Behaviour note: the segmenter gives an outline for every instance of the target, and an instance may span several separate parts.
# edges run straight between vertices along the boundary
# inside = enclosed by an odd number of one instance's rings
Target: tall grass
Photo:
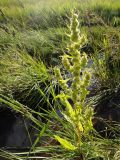
[[[40,158],[45,159],[57,159],[71,160],[80,158],[85,160],[90,159],[103,159],[103,160],[116,158],[119,157],[119,152],[118,148],[119,144],[119,138],[112,140],[102,138],[97,132],[91,132],[85,122],[88,122],[91,127],[91,115],[86,119],[86,116],[84,117],[85,113],[89,116],[87,109],[90,107],[83,108],[83,115],[84,119],[82,121],[81,113],[78,117],[78,119],[82,123],[78,123],[78,121],[73,121],[72,123],[71,115],[75,115],[71,112],[74,111],[72,107],[62,94],[60,93],[63,104],[68,108],[68,112],[73,114],[68,115],[61,104],[56,98],[55,92],[53,86],[54,81],[52,81],[53,76],[49,74],[48,70],[42,62],[36,59],[25,52],[21,53],[16,53],[16,49],[14,54],[6,55],[6,58],[1,60],[3,69],[2,78],[7,75],[8,77],[8,81],[6,81],[9,89],[13,92],[13,97],[17,90],[20,98],[24,99],[28,101],[28,106],[32,103],[33,107],[38,106],[41,110],[41,105],[40,101],[44,99],[49,105],[49,109],[42,108],[44,112],[38,111],[31,109],[20,103],[20,99],[17,101],[10,97],[1,95],[0,100],[1,103],[6,105],[16,112],[21,114],[29,119],[34,123],[33,127],[39,132],[35,141],[29,152],[19,153],[13,153],[15,154],[1,152],[1,156],[4,157],[6,153],[6,158],[9,159],[9,154],[12,159],[26,159],[26,157],[29,159],[36,159]],[[82,97],[79,102],[82,103],[86,96],[86,86],[82,86],[83,95],[81,92]],[[76,83],[72,86],[73,92],[72,97],[74,102],[76,102]],[[82,132],[82,138],[80,139],[77,138],[73,126],[76,128],[76,125],[78,131]],[[70,65],[66,59],[68,57],[63,57],[64,66],[69,70],[70,69]],[[67,88],[65,84],[67,83],[63,79],[59,79],[62,89]],[[54,139],[54,135],[57,135],[56,138],[65,148],[61,147]],[[54,102],[56,103],[50,103],[49,94],[52,94]],[[86,63],[86,57],[85,55],[82,57],[84,66]],[[33,96],[30,103],[29,99],[29,95]],[[73,52],[72,44],[69,50]],[[89,82],[87,81],[84,76],[85,84]],[[40,100],[35,106],[35,102],[39,99]],[[88,131],[86,134],[87,136],[84,135],[84,131]],[[73,148],[66,150],[66,145],[68,149],[69,147]],[[36,95],[36,90],[40,95]],[[45,121],[40,121],[43,117]],[[73,40],[75,38],[73,34],[72,36]],[[78,112],[80,110],[76,110],[76,115]],[[60,137],[64,137],[64,139],[60,139]],[[77,131],[77,136],[80,136]],[[38,148],[37,145],[42,145]],[[68,55],[69,59],[72,57]],[[76,76],[76,69],[74,73]],[[85,101],[84,107],[87,103]],[[19,95],[21,91],[22,95]],[[44,104],[43,107],[47,107]],[[78,147],[80,142],[80,148]],[[78,150],[75,150],[77,146]],[[104,45],[106,42],[104,40]],[[78,43],[76,47],[78,48]],[[76,67],[81,67],[80,65]],[[77,93],[79,94],[79,89]],[[74,105],[79,105],[75,103]],[[90,117],[90,122],[88,121]],[[52,69],[50,73],[52,73]],[[65,93],[67,90],[65,89]],[[77,139],[77,143],[75,143]]]
[[[54,69],[50,66],[61,65],[60,60],[61,56],[58,61],[58,56],[66,52],[66,47],[68,40],[63,34],[63,33],[68,31],[67,24],[68,26],[70,12],[72,8],[76,8],[79,12],[79,17],[83,32],[87,32],[88,36],[87,48],[83,45],[82,51],[86,50],[88,54],[92,57],[94,73],[97,83],[98,90],[102,92],[103,88],[105,91],[110,90],[111,94],[114,89],[120,90],[120,78],[119,73],[120,69],[119,60],[119,53],[120,49],[119,42],[120,37],[119,32],[120,4],[118,0],[111,1],[105,0],[106,1],[88,0],[85,1],[81,0],[76,1],[66,0],[61,0],[57,1],[53,0],[34,0],[36,1],[28,0],[1,0],[0,3],[0,61],[0,94],[1,92],[0,102],[8,106],[13,110],[21,114],[31,120],[34,124],[33,126],[38,132],[36,140],[30,150],[32,152],[18,153],[11,154],[4,151],[0,152],[1,156],[7,159],[31,159],[35,159],[39,158],[44,159],[58,160],[59,159],[70,160],[82,158],[80,156],[80,152],[84,155],[85,155],[84,159],[99,159],[108,160],[119,159],[119,138],[112,140],[102,138],[98,133],[94,132],[92,139],[88,138],[79,152],[67,151],[58,144],[54,139],[54,135],[59,135],[60,137],[64,137],[73,144],[75,143],[74,131],[70,124],[63,117],[62,113],[64,109],[60,102],[55,99],[56,94],[54,88],[57,86],[52,74]],[[102,98],[106,98],[107,94]],[[43,123],[40,119],[44,119]],[[81,140],[84,141],[84,136]],[[39,147],[36,145],[42,145]]]
[[[120,65],[120,53],[119,55],[120,47],[119,43],[120,39],[119,36],[120,36],[118,31],[115,31],[109,28],[107,29],[106,27],[106,29],[103,34],[104,35],[99,36],[97,32],[96,31],[97,35],[94,35],[95,33],[94,31],[93,35],[97,37],[98,35],[100,39],[99,42],[100,42],[99,44],[95,41],[93,42],[95,46],[95,51],[93,55],[94,59],[95,74],[98,81],[98,85],[104,88],[114,89],[118,87],[119,89],[120,79],[119,73]],[[108,31],[109,33],[109,34],[107,33]],[[97,45],[99,46],[96,46]]]
[[[44,63],[39,60],[40,61],[38,61],[34,59],[29,55],[24,52],[22,53],[18,53],[17,54],[15,50],[13,54],[13,49],[12,52],[8,54],[1,60],[0,81],[1,92],[8,95],[8,94],[12,94],[14,97],[14,98],[19,100],[25,104],[27,104],[32,107],[35,108],[37,104],[41,101],[41,98],[42,90],[47,92],[47,88],[49,88],[48,83],[49,85],[50,76],[47,69],[44,64]],[[41,87],[41,91],[40,93],[40,89]]]
[[[36,29],[42,27],[42,28],[58,26],[63,26],[67,24],[64,22],[66,18],[66,14],[69,14],[71,9],[75,7],[76,8],[82,13],[80,14],[84,14],[84,11],[87,11],[94,12],[100,15],[108,24],[112,22],[113,19],[113,22],[116,17],[118,22],[119,21],[120,15],[120,6],[118,0],[114,1],[110,0],[112,1],[105,0],[103,4],[102,0],[98,2],[95,0],[90,1],[90,0],[83,1],[83,0],[78,1],[76,0],[74,2],[70,0],[66,0],[54,1],[55,0],[47,1],[37,0],[33,2],[29,0],[27,1],[22,1],[16,0],[12,1],[12,4],[9,0],[5,1],[1,0],[0,4],[3,15],[1,14],[0,18],[4,23],[5,19],[13,25],[14,25],[15,22],[18,26],[25,28],[30,26],[31,27]],[[52,20],[52,25],[51,23]]]

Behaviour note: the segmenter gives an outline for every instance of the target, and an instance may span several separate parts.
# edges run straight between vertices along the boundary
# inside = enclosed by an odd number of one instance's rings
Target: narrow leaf
[[[55,135],[56,136],[54,136],[57,141],[66,149],[71,150],[76,150],[78,148],[76,147],[70,143],[70,142],[65,139],[61,138],[60,137]]]

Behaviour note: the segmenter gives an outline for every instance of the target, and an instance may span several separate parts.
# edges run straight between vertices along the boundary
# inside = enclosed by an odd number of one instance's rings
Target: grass
[[[119,28],[115,30],[114,29],[110,27],[104,28],[98,28],[96,27],[93,31],[92,28],[89,32],[91,35],[92,33],[92,45],[95,50],[94,51],[93,57],[94,59],[94,64],[96,75],[97,77],[98,75],[98,85],[102,85],[100,86],[104,88],[111,88],[111,89],[116,87],[119,86],[120,79],[119,74],[120,60],[119,62],[120,57],[119,53],[120,49],[119,40],[120,35],[119,34]],[[96,40],[94,40],[96,36],[97,38],[98,36],[99,45]],[[97,58],[98,56],[99,58],[99,59]],[[99,29],[99,33],[98,30],[98,29]],[[99,78],[100,76],[100,80]],[[112,78],[113,77],[115,78]]]
[[[98,2],[95,0],[90,1],[88,0],[85,1],[81,0],[76,1],[76,0],[73,2],[70,0],[65,0],[63,4],[63,0],[57,1],[53,1],[55,0],[49,1],[35,0],[34,3],[29,0],[27,1],[20,1],[14,0],[12,3],[8,0],[9,1],[5,1],[1,0],[0,5],[1,5],[1,9],[3,13],[2,15],[1,13],[1,18],[3,21],[9,21],[9,19],[14,26],[14,22],[23,27],[29,27],[30,25],[34,25],[31,27],[36,28],[44,28],[48,26],[46,25],[50,25],[48,27],[52,26],[61,25],[67,25],[63,21],[66,16],[66,13],[70,13],[71,8],[74,7],[78,8],[82,13],[87,9],[98,14],[107,22],[111,22],[111,19],[115,18],[116,16],[119,20],[120,12],[120,6],[118,0],[112,1],[105,0],[103,4],[102,0]],[[50,24],[51,22],[52,19],[52,24]]]
[[[16,153],[12,154],[4,151],[0,152],[1,156],[7,159],[25,159],[28,154],[30,159],[34,159],[45,157],[42,159],[48,159],[55,160],[62,159],[67,160],[80,158],[78,153],[74,152],[68,152],[50,138],[56,135],[62,136],[73,141],[73,132],[71,132],[71,127],[65,120],[60,117],[61,111],[65,111],[59,102],[54,99],[59,89],[58,85],[53,77],[53,66],[61,66],[61,57],[66,51],[68,40],[64,34],[70,30],[67,27],[69,23],[69,18],[71,14],[71,9],[76,8],[76,11],[79,12],[79,19],[82,32],[86,34],[88,39],[87,45],[86,45],[81,49],[86,52],[93,61],[92,66],[96,84],[95,92],[101,98],[93,97],[91,104],[93,104],[93,98],[95,103],[100,103],[100,101],[106,98],[110,99],[109,95],[113,96],[116,90],[119,94],[120,84],[120,78],[119,74],[120,66],[119,56],[120,48],[120,31],[119,27],[120,23],[120,5],[119,0],[100,0],[99,2],[96,0],[75,0],[74,2],[70,0],[52,0],[48,1],[40,0],[1,0],[0,3],[0,92],[1,96],[0,98],[1,104],[5,104],[11,108],[16,112],[18,112],[30,119],[33,124],[35,130],[39,131],[36,140],[31,149],[31,155],[27,152],[23,153]],[[85,160],[89,159],[108,160],[106,159],[114,160],[112,159],[118,160],[120,155],[119,146],[119,137],[114,140],[102,138],[97,132],[94,138],[89,142],[84,144],[82,152],[86,154]],[[43,118],[47,122],[38,122],[37,116]],[[44,134],[48,140],[48,144],[44,139],[42,143],[41,138]],[[38,146],[41,142],[42,144],[39,148]],[[24,108],[25,110],[27,114],[24,113]],[[119,131],[119,124],[117,128]],[[57,107],[58,114],[56,111]]]

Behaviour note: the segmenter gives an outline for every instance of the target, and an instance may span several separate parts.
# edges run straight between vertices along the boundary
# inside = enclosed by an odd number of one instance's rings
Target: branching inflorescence
[[[55,66],[55,74],[59,84],[60,85],[62,89],[61,93],[57,96],[61,101],[66,108],[66,110],[64,114],[63,112],[64,117],[73,127],[74,132],[76,136],[76,141],[74,145],[73,145],[65,139],[58,137],[60,136],[55,136],[55,137],[63,146],[64,147],[68,149],[74,150],[78,148],[83,144],[82,139],[84,137],[90,133],[90,132],[93,128],[92,121],[93,111],[91,107],[86,103],[86,96],[89,94],[88,87],[90,85],[91,73],[87,67],[86,67],[88,63],[88,59],[86,53],[82,53],[80,50],[86,42],[86,37],[80,33],[79,29],[79,25],[78,16],[76,13],[72,13],[72,17],[70,21],[70,34],[68,35],[70,39],[70,43],[68,46],[68,53],[63,55],[62,58],[62,63],[65,69],[71,76],[71,77],[67,79],[63,78],[62,74],[59,68]],[[69,104],[69,99],[71,99],[73,103],[74,104]],[[69,86],[67,81],[71,81],[71,85]],[[66,144],[70,144],[68,145],[72,147],[67,147]],[[81,74],[82,71],[82,76]]]

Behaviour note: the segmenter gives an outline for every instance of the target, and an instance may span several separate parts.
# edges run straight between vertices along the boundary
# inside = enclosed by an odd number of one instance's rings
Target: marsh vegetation
[[[1,0],[0,3],[0,158],[7,160],[35,160],[39,159],[64,160],[120,160],[120,0],[100,0],[99,2],[96,0],[35,0]]]

